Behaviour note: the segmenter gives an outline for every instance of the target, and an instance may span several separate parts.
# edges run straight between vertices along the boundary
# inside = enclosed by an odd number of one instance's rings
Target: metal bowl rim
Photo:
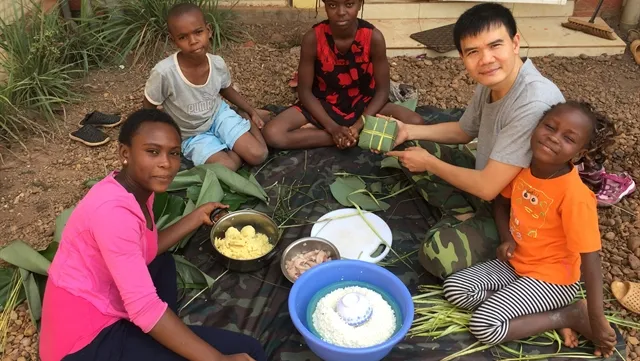
[[[328,240],[324,238],[318,237],[304,237],[294,241],[289,245],[285,249],[282,253],[280,262],[282,274],[292,283],[295,283],[295,280],[292,280],[286,271],[286,260],[285,256],[296,246],[302,243],[309,241],[317,241],[328,244],[335,252],[337,256],[332,260],[340,260],[341,258],[338,248],[332,243]]]
[[[278,231],[277,238],[274,243],[274,247],[270,251],[263,255],[253,259],[236,259],[228,256],[224,254],[216,247],[215,243],[215,239],[213,235],[219,224],[223,221],[229,218],[243,214],[251,214],[260,216],[265,218],[273,225],[276,230],[278,230],[278,226],[274,220],[265,213],[248,209],[243,210],[239,210],[232,212],[230,212],[223,216],[215,223],[210,232],[209,238],[213,248],[217,252],[230,260],[237,262],[251,262],[260,260],[269,256],[275,251],[280,241],[280,232]]]

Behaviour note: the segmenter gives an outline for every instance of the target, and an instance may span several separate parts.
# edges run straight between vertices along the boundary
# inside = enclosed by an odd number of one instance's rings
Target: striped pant
[[[510,264],[499,260],[493,260],[460,271],[447,278],[444,283],[444,295],[448,301],[458,307],[471,310],[475,310],[469,323],[470,332],[482,343],[495,345],[501,343],[506,337],[510,320],[527,315],[545,312],[561,308],[570,304],[579,290],[579,284],[565,285],[557,285],[548,283],[531,278],[518,276]],[[487,291],[496,292],[493,296],[487,298]]]

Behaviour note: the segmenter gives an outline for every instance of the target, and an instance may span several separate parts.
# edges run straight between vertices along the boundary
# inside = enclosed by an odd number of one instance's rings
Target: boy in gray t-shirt
[[[519,58],[520,39],[515,21],[510,11],[502,5],[494,3],[483,3],[473,7],[460,16],[454,27],[454,38],[461,57],[470,76],[479,84],[460,121],[429,125],[408,125],[398,122],[398,145],[409,140],[417,140],[402,147],[407,149],[386,153],[398,158],[405,172],[414,182],[427,202],[440,209],[443,217],[428,233],[419,253],[421,264],[433,275],[443,278],[459,270],[496,257],[496,249],[500,242],[493,217],[490,203],[516,176],[522,169],[528,167],[531,159],[530,141],[532,133],[545,111],[565,98],[552,82],[541,75],[530,60]],[[464,151],[444,144],[465,144],[477,137],[476,158]]]
[[[206,24],[203,13],[197,6],[190,4],[181,4],[172,8],[167,19],[167,24],[171,38],[180,51],[159,62],[152,70],[145,87],[144,107],[153,108],[161,105],[180,127],[183,139],[182,146],[182,154],[196,165],[207,163],[219,163],[235,171],[240,167],[243,161],[252,165],[258,165],[264,161],[268,153],[267,146],[260,132],[263,122],[258,113],[244,98],[233,89],[229,71],[223,59],[219,56],[207,53],[210,38],[212,34],[210,26]],[[248,114],[251,120],[243,119],[223,101],[223,97]]]

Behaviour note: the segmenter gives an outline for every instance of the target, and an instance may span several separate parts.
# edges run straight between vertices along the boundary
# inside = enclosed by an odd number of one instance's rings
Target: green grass
[[[113,64],[121,64],[132,55],[134,64],[142,60],[148,63],[155,60],[169,45],[165,21],[166,15],[171,6],[185,0],[121,0],[115,8],[102,8],[94,6],[91,13],[86,10],[90,7],[84,6],[80,16],[72,22],[67,22],[59,15],[59,11],[42,12],[38,0],[23,0],[29,5],[23,7],[20,2],[14,2],[14,19],[11,23],[0,20],[0,66],[7,77],[0,85],[0,140],[20,142],[25,132],[44,135],[51,134],[59,129],[59,115],[64,112],[64,105],[78,101],[82,97],[74,88],[75,81],[85,75],[89,70]],[[194,2],[202,8],[214,32],[212,43],[213,49],[218,49],[224,42],[238,40],[240,34],[232,12],[227,9],[218,9],[218,0],[199,0]]]
[[[109,10],[109,19],[98,36],[102,42],[110,44],[114,53],[118,55],[122,61],[132,54],[134,65],[140,61],[153,61],[160,54],[168,48],[170,42],[165,20],[169,10],[175,4],[185,2],[184,0],[121,0],[119,7]],[[231,10],[218,7],[218,0],[195,0],[189,2],[197,4],[204,11],[207,22],[211,25],[213,31],[212,46],[214,50],[219,48],[227,41],[238,41],[241,35],[235,20],[235,15]]]
[[[0,86],[0,137],[6,140],[20,140],[20,134],[26,129],[44,134],[58,129],[56,118],[64,105],[79,99],[80,95],[73,90],[73,81],[81,77],[91,68],[99,64],[100,55],[107,50],[100,50],[100,43],[91,41],[86,35],[86,29],[90,25],[90,21],[80,22],[74,27],[67,23],[54,11],[44,14],[37,3],[30,4],[28,13],[19,3],[14,5],[14,19],[11,23],[0,19],[0,65],[7,77]]]

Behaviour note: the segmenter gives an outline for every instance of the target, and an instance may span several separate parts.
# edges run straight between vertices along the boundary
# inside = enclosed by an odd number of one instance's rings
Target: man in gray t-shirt
[[[407,125],[399,123],[398,144],[414,139],[416,147],[403,145],[406,149],[387,153],[398,158],[408,176],[414,181],[426,201],[441,210],[443,217],[429,232],[421,248],[420,261],[430,273],[443,278],[452,273],[480,262],[496,258],[496,249],[500,242],[489,203],[511,182],[522,169],[528,167],[531,159],[530,137],[542,116],[551,106],[564,101],[562,93],[552,82],[541,75],[530,60],[519,58],[520,39],[513,16],[506,7],[493,3],[482,3],[468,10],[458,20],[454,29],[454,38],[461,57],[470,76],[479,84],[460,121],[429,125]],[[465,144],[477,138],[477,153],[475,158],[462,150],[442,144]]]

